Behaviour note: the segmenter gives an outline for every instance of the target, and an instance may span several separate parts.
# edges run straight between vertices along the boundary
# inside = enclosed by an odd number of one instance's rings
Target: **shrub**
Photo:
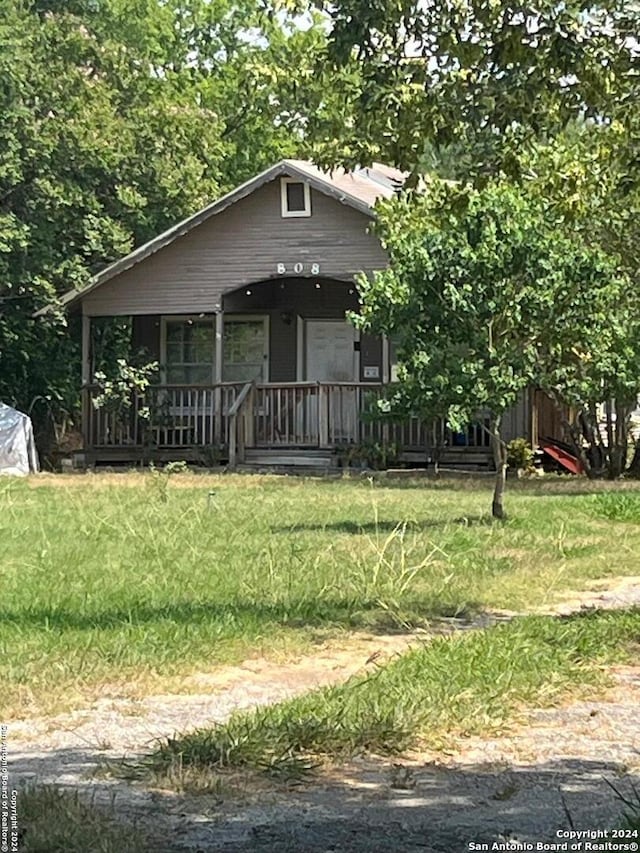
[[[530,444],[526,438],[515,438],[507,444],[507,463],[510,468],[519,469],[529,472],[534,470],[534,452]]]

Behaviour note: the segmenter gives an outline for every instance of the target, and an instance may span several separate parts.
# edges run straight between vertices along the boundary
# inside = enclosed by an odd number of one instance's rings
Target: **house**
[[[383,338],[359,333],[344,315],[359,308],[354,276],[381,268],[388,262],[384,250],[370,229],[375,201],[392,196],[403,185],[403,173],[384,166],[327,173],[304,161],[285,159],[97,274],[86,288],[63,297],[69,311],[82,313],[84,454],[86,462],[129,461],[151,453],[160,458],[205,459],[212,455],[232,462],[329,464],[337,448],[371,442],[393,444],[404,458],[425,462],[435,445],[444,445],[448,460],[488,465],[488,437],[479,423],[462,434],[452,434],[445,425],[424,424],[413,418],[402,424],[380,424],[362,418],[363,411],[394,377],[393,346]],[[95,407],[93,326],[103,317],[131,317],[131,349],[144,348],[161,366],[160,384],[139,395],[123,413]],[[515,408],[506,426],[507,436],[536,437],[534,399],[530,394]]]

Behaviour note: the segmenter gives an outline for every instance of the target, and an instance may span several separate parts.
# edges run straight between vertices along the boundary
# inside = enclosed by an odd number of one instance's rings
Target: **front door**
[[[358,379],[358,360],[355,346],[357,330],[345,320],[308,320],[305,325],[305,380],[327,383],[355,383]],[[308,399],[305,415],[311,424],[317,419],[320,438],[331,445],[357,441],[358,427],[358,408],[359,392],[357,388],[336,384],[329,384],[323,391],[322,398],[312,397]]]
[[[305,367],[304,378],[308,381],[335,382],[357,382],[355,345],[356,337],[356,329],[345,320],[308,320],[305,325]]]

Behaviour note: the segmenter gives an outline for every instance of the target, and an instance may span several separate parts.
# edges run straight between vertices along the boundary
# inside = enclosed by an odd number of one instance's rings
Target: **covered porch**
[[[425,464],[436,448],[446,448],[454,455],[488,465],[488,436],[479,423],[462,433],[452,433],[445,424],[426,424],[413,417],[402,423],[383,423],[366,417],[394,375],[394,348],[383,338],[360,334],[346,318],[346,312],[357,311],[358,301],[354,283],[316,277],[291,277],[264,280],[226,293],[211,313],[186,314],[134,315],[129,318],[130,350],[160,364],[157,381],[118,410],[95,406],[102,389],[92,381],[100,361],[98,328],[104,320],[83,316],[83,423],[84,453],[87,463],[125,462],[146,459],[185,459],[206,464],[220,463],[241,464],[252,449],[283,451],[287,449],[331,452],[337,456],[362,445],[378,445],[391,451],[400,460]]]

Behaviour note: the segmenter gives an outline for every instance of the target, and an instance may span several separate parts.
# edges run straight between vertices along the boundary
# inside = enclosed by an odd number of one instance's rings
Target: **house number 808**
[[[305,264],[301,262],[298,262],[292,265],[288,265],[284,263],[277,263],[277,274],[283,275],[289,272],[293,272],[295,274],[301,274],[306,273],[312,275],[318,275],[320,272],[320,264],[318,263]]]

